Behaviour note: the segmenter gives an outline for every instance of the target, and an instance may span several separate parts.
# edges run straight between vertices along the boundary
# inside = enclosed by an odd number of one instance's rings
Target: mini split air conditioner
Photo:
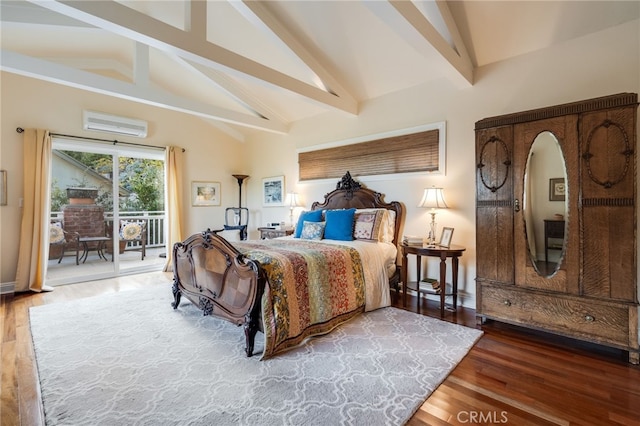
[[[143,138],[147,137],[148,127],[148,122],[141,120],[116,116],[103,113],[85,110],[83,113],[83,128],[86,130],[103,132]]]

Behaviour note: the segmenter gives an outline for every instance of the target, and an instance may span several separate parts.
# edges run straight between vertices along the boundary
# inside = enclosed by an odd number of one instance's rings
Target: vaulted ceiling
[[[293,122],[333,110],[356,117],[363,101],[444,78],[461,88],[473,86],[475,68],[561,43],[632,20],[640,19],[640,1],[503,2],[471,1],[274,1],[172,0],[122,1],[0,1],[1,36],[1,70],[199,116],[240,141],[255,132],[286,133]]]

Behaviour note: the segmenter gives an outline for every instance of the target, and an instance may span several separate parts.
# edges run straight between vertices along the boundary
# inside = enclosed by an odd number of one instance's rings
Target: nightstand
[[[269,239],[286,236],[292,235],[294,231],[292,228],[286,229],[278,229],[267,227],[262,227],[258,229],[260,233],[260,239]]]
[[[421,292],[439,294],[440,298],[440,316],[444,318],[445,302],[445,296],[452,296],[453,300],[452,306],[452,310],[455,311],[457,307],[458,279],[458,259],[466,249],[465,247],[452,245],[449,247],[429,247],[426,245],[413,245],[401,244],[402,255],[402,264],[401,273],[403,285],[403,305],[406,306],[407,294],[407,288],[417,292],[418,306],[418,312],[420,312],[421,300]],[[426,289],[421,289],[419,285],[430,286],[428,282],[421,282],[421,256],[425,256],[436,257],[440,259],[439,272],[440,292],[431,292]],[[416,255],[417,277],[418,281],[408,282],[407,257],[409,254]],[[452,258],[452,275],[451,292],[447,294],[446,279],[446,258]]]

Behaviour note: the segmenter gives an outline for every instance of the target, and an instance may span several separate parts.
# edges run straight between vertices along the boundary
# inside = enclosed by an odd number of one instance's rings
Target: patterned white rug
[[[392,308],[386,308],[359,316],[325,336],[311,339],[299,347],[269,360],[260,361],[260,356],[244,357],[244,329],[211,317],[206,317],[185,299],[177,311],[171,308],[171,287],[163,285],[74,301],[30,308],[30,319],[47,425],[399,425],[404,424],[465,355],[483,332]],[[256,342],[256,353],[262,345],[259,332]]]

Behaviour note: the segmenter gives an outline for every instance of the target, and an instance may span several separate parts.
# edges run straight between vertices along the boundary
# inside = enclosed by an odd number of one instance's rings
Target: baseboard
[[[15,282],[9,282],[5,283],[0,283],[0,294],[10,294],[15,293]]]

